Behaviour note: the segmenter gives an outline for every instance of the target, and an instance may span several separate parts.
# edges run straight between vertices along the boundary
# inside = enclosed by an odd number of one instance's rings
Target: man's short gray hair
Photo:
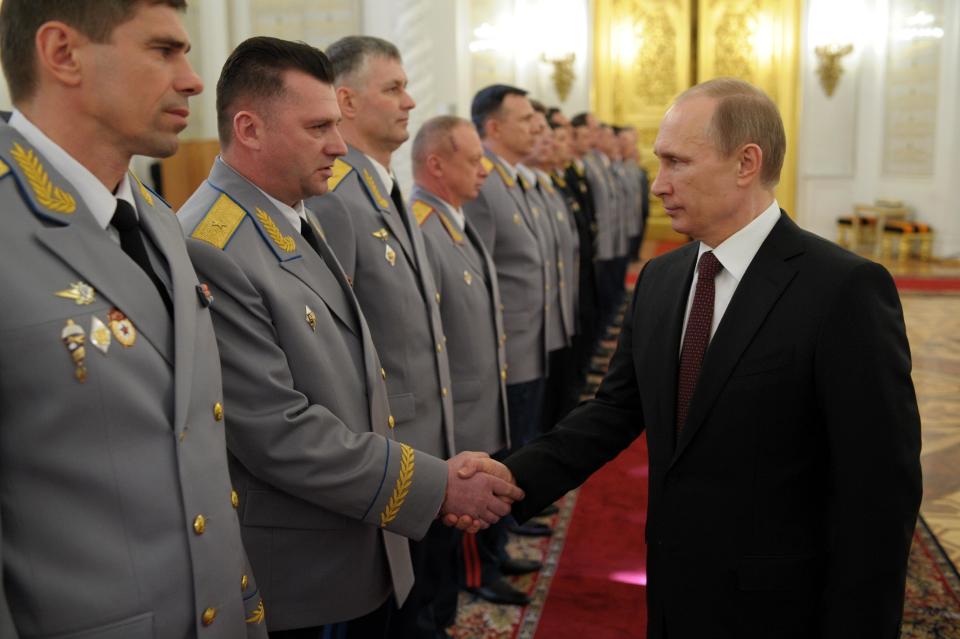
[[[472,128],[471,122],[463,118],[450,115],[441,115],[430,119],[423,123],[413,141],[411,155],[413,167],[416,169],[424,164],[430,154],[439,152],[446,154],[454,153],[458,150],[453,137],[453,131],[457,128],[463,126]]]
[[[327,48],[326,53],[334,68],[336,86],[356,83],[367,59],[371,57],[379,57],[401,61],[402,59],[399,51],[395,45],[383,39],[371,36],[353,35],[339,39]]]

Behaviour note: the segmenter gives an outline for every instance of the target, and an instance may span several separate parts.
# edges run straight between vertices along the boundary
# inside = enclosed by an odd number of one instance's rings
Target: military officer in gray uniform
[[[503,307],[507,365],[506,378],[512,445],[516,448],[531,440],[539,430],[547,370],[548,325],[547,320],[547,258],[543,254],[538,234],[538,225],[527,205],[515,166],[530,153],[534,142],[534,111],[524,90],[506,85],[491,85],[475,94],[471,107],[472,119],[485,148],[485,166],[490,174],[476,198],[463,204],[465,216],[477,231],[496,266]]]
[[[384,636],[394,600],[402,605],[414,580],[407,537],[422,538],[439,512],[484,513],[488,502],[502,515],[508,508],[480,485],[471,487],[455,477],[455,466],[465,455],[447,462],[413,448],[403,440],[387,398],[385,376],[363,314],[315,216],[303,207],[303,198],[325,192],[335,158],[347,151],[336,127],[339,116],[331,65],[322,52],[305,44],[258,36],[242,43],[226,61],[218,86],[217,103],[222,152],[206,181],[182,208],[178,218],[188,233],[191,257],[217,300],[214,317],[224,370],[224,386],[233,417],[227,433],[244,539],[255,567],[264,577],[261,585],[271,614],[269,626],[272,638],[345,636],[365,639]]]
[[[440,116],[423,123],[414,141],[412,155],[416,184],[411,197],[411,210],[423,232],[428,254],[441,296],[441,314],[448,340],[458,447],[487,452],[496,458],[506,453],[510,443],[505,385],[502,373],[506,366],[500,294],[494,264],[473,226],[466,220],[462,208],[463,202],[476,197],[488,173],[483,164],[483,148],[475,129],[469,121],[454,116]],[[497,603],[525,604],[530,602],[526,594],[514,588],[503,578],[504,574],[524,574],[541,568],[537,561],[511,558],[506,553],[506,531],[502,521],[488,529],[462,538],[462,583],[472,592]]]
[[[223,429],[225,413],[217,351],[206,293],[189,262],[181,231],[167,205],[126,170],[133,153],[163,157],[174,153],[188,114],[188,98],[203,89],[185,56],[189,43],[178,13],[184,2],[123,2],[6,0],[0,10],[0,57],[15,109],[8,124],[0,124],[0,197],[4,210],[0,291],[6,308],[0,319],[0,491],[3,585],[0,607],[0,636],[114,639],[265,637],[264,608],[243,550],[229,477]]]
[[[336,161],[330,183],[331,195],[311,198],[306,205],[315,212],[357,296],[382,359],[397,438],[422,451],[443,459],[457,453],[449,364],[439,310],[440,298],[425,252],[422,234],[407,210],[390,166],[393,152],[408,138],[407,123],[414,101],[406,91],[407,80],[398,50],[390,43],[375,37],[350,36],[333,43],[326,52],[334,66],[337,97],[343,119],[340,128],[348,147],[346,155]],[[392,635],[433,636],[455,620],[457,589],[452,557],[456,551],[456,536],[439,522],[412,549],[417,582],[405,605],[391,620]]]

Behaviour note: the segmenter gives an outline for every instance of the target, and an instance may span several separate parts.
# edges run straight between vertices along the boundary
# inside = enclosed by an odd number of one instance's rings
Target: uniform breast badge
[[[396,251],[388,244],[389,233],[385,228],[381,228],[371,233],[372,236],[383,241],[385,245],[385,259],[392,267],[395,266],[396,260]]]
[[[95,300],[96,293],[94,287],[81,281],[71,283],[69,288],[61,291],[53,293],[59,297],[73,300],[78,305],[87,305],[92,304]]]
[[[127,318],[123,312],[114,307],[108,314],[109,324],[110,329],[113,335],[121,345],[128,348],[134,345],[137,337],[137,332],[132,322]]]
[[[473,276],[472,275],[469,271],[465,270],[464,273],[464,279],[465,283],[469,286],[472,285]]]
[[[68,351],[71,357],[75,367],[74,375],[78,382],[83,383],[86,381],[87,373],[85,365],[85,333],[82,327],[76,324],[72,319],[68,319],[66,324],[61,333],[61,339]]]
[[[317,319],[316,315],[309,306],[305,306],[305,317],[309,325],[314,332],[316,332],[317,324]]]
[[[214,302],[214,297],[210,291],[209,286],[205,283],[197,284],[196,288],[201,305],[205,308],[209,307]]]
[[[91,320],[90,337],[91,343],[105,355],[106,355],[111,343],[111,333],[105,324],[98,317],[93,316]]]

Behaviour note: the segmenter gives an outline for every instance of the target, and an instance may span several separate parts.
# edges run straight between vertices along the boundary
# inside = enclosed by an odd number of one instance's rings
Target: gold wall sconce
[[[556,92],[561,101],[564,102],[569,94],[576,77],[574,69],[574,63],[576,59],[576,53],[570,53],[560,56],[549,57],[545,54],[541,54],[541,61],[553,66],[553,73],[551,77]]]
[[[828,97],[832,96],[843,72],[841,62],[842,58],[853,52],[853,44],[842,45],[834,44],[816,46],[815,51],[818,61],[817,72],[822,88]]]

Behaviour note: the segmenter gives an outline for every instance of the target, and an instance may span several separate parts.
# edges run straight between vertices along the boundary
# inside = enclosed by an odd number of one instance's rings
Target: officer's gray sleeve
[[[211,307],[223,372],[227,411],[226,438],[229,450],[250,472],[278,489],[329,510],[417,539],[425,534],[440,507],[446,483],[446,463],[373,432],[354,432],[326,407],[311,403],[297,388],[269,310],[257,288],[228,254],[206,243],[189,238],[187,246],[200,280],[207,282],[216,301]]]

